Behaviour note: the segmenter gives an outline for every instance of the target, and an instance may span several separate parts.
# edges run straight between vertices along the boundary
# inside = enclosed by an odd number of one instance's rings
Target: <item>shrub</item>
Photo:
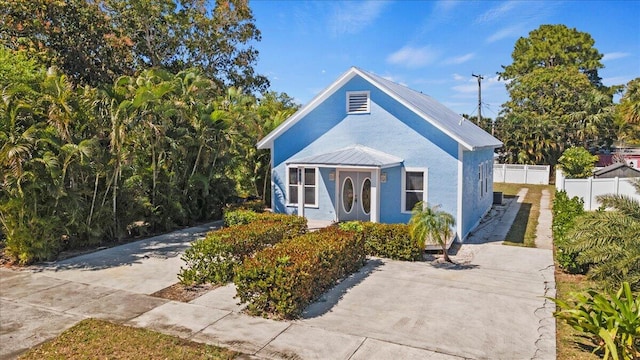
[[[237,297],[241,302],[248,303],[248,310],[252,315],[272,316],[289,319],[298,317],[308,305],[343,277],[358,270],[364,262],[365,257],[362,233],[344,231],[335,227],[332,227],[287,240],[273,247],[262,250],[237,268],[234,280],[237,287]]]
[[[556,259],[563,270],[570,273],[585,273],[587,268],[577,263],[577,253],[568,249],[569,242],[568,235],[570,231],[574,226],[576,218],[584,213],[583,200],[577,197],[569,198],[565,191],[556,191],[552,211],[553,215],[552,228],[553,235],[556,248]]]
[[[265,203],[261,200],[249,200],[243,202],[228,204],[224,210],[225,214],[228,211],[244,210],[248,210],[259,213],[265,211]]]
[[[363,227],[365,236],[365,250],[368,255],[389,258],[399,260],[417,261],[422,259],[423,249],[418,243],[412,239],[408,225],[404,224],[363,223]]]
[[[283,223],[296,229],[300,228],[306,231],[307,223],[307,218],[292,215],[272,213],[270,212],[258,213],[252,210],[241,210],[227,211],[224,215],[224,225],[227,226],[245,225],[257,221],[265,221]]]
[[[186,267],[181,267],[178,277],[183,284],[198,284],[208,282],[222,284],[230,281],[233,277],[233,269],[235,265],[239,264],[247,257],[253,255],[256,251],[293,237],[303,234],[306,230],[306,219],[293,216],[280,216],[243,225],[229,227],[208,233],[204,239],[197,240],[185,252],[181,259],[186,263]]]
[[[594,352],[604,350],[604,359],[612,358],[617,359],[640,359],[640,294],[634,299],[629,283],[624,282],[619,290],[615,293],[605,296],[595,291],[591,290],[584,294],[570,294],[575,299],[568,302],[557,299],[551,299],[562,309],[555,312],[554,316],[558,317],[577,330],[589,334],[593,340],[596,347]]]
[[[338,226],[341,230],[348,231],[364,232],[364,227],[362,222],[358,221],[350,221],[346,222],[342,222],[338,223]]]
[[[567,178],[585,179],[593,175],[594,167],[598,160],[598,156],[592,154],[584,148],[580,147],[573,147],[564,151],[562,155],[558,160],[558,166],[561,167]]]
[[[360,232],[364,234],[365,248],[366,255],[388,258],[397,260],[414,261],[421,260],[423,250],[418,243],[411,238],[409,227],[405,224],[386,224],[355,221],[340,223],[337,225],[341,230]]]
[[[239,210],[225,211],[223,215],[224,226],[228,227],[232,226],[248,224],[257,220],[259,214],[252,210],[237,209]]]

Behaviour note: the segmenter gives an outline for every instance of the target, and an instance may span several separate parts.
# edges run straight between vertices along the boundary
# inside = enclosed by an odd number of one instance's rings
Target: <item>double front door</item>
[[[338,221],[348,221],[355,220],[370,221],[371,205],[371,172],[347,171],[339,171],[338,204]]]

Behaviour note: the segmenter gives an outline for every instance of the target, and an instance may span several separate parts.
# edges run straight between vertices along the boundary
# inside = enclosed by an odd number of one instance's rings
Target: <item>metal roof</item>
[[[289,165],[294,164],[299,165],[318,165],[344,167],[373,167],[384,168],[398,165],[402,163],[404,159],[361,145],[356,145],[331,152],[307,157],[299,159],[293,159],[286,164]]]
[[[497,148],[502,146],[502,142],[486,132],[471,121],[467,120],[429,96],[371,73],[352,67],[327,88],[321,92],[310,102],[304,106],[264,138],[258,142],[257,146],[261,149],[270,148],[273,144],[274,139],[286,131],[344,85],[355,76],[361,77],[436,127],[469,150],[473,150],[481,148]]]
[[[497,148],[503,146],[502,142],[497,139],[482,129],[471,121],[464,118],[450,109],[429,96],[371,73],[360,70],[365,76],[370,77],[379,88],[384,88],[396,96],[390,95],[400,102],[403,103],[444,132],[471,150],[478,148],[489,147]]]

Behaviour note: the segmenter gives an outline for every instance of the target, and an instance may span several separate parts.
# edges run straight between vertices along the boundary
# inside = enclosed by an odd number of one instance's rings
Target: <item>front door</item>
[[[371,172],[365,172],[348,171],[339,173],[338,204],[338,221],[349,221],[354,220],[369,221],[371,209]]]

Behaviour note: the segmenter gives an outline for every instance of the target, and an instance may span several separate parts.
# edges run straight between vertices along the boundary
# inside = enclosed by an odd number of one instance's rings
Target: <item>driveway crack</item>
[[[552,264],[538,271],[544,280],[544,292],[542,305],[535,310],[534,313],[538,319],[538,337],[535,343],[535,352],[531,360],[546,359],[556,359],[556,348],[555,344],[556,334],[556,322],[553,314],[556,309],[555,303],[548,298],[555,298],[556,292],[555,280],[553,271],[555,266]]]

